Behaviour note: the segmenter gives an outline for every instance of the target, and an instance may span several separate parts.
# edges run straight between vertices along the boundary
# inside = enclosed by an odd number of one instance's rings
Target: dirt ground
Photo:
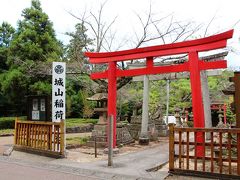
[[[92,147],[82,146],[79,148],[75,148],[67,150],[67,158],[70,160],[78,162],[88,162],[97,161],[103,159],[107,159],[108,155],[109,154],[104,153],[104,148],[98,148],[97,151],[97,158],[95,158],[95,149]],[[149,149],[153,147],[159,146],[162,142],[168,142],[168,137],[161,137],[158,141],[150,142],[148,146],[143,146],[138,144],[138,142],[137,142],[122,146],[123,147],[118,147],[119,151],[119,153],[115,155],[115,156],[127,154],[133,152],[141,151],[145,149]],[[81,157],[80,155],[81,153]]]

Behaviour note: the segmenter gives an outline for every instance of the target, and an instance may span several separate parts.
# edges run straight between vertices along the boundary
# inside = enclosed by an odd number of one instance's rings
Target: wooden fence
[[[64,123],[62,122],[59,123],[55,122],[49,122],[27,121],[20,121],[16,120],[15,123],[15,144],[14,148],[18,150],[21,150],[33,152],[40,154],[55,156],[59,157],[64,156]]]
[[[225,129],[209,128],[176,128],[173,124],[169,124],[169,171],[174,174],[194,175],[198,176],[211,177],[219,177],[222,179],[240,179],[240,129],[238,128]],[[197,138],[200,134],[204,139],[207,139],[203,142],[197,142]],[[200,156],[197,151],[200,149],[203,150]]]

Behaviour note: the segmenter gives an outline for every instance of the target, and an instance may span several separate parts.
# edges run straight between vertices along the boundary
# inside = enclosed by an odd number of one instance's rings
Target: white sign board
[[[40,118],[40,116],[39,111],[32,111],[32,120],[39,120]]]
[[[65,120],[65,113],[66,109],[65,104],[65,84],[66,68],[66,64],[63,62],[53,62],[52,71],[52,121],[55,122],[60,122],[61,120]]]
[[[172,123],[175,124],[176,124],[176,120],[175,116],[168,116],[168,124]],[[165,115],[164,118],[165,123],[167,123],[167,117]]]

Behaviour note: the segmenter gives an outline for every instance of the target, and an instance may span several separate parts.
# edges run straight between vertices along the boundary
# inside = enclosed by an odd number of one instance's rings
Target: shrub
[[[0,129],[14,129],[15,121],[15,117],[2,117],[4,118],[0,118]]]
[[[189,127],[193,127],[193,121],[188,121],[187,123]]]
[[[1,117],[0,120],[0,129],[14,129],[15,123],[15,121],[16,117]],[[20,117],[19,120],[24,120],[27,118],[25,117]]]

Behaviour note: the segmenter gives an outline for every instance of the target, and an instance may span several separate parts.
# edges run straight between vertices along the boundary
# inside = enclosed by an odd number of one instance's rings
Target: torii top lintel
[[[154,57],[172,55],[187,53],[193,51],[201,52],[216,49],[222,48],[226,47],[227,39],[233,38],[232,37],[233,33],[233,29],[225,32],[215,35],[204,38],[175,43],[155,46],[146,47],[134,49],[120,51],[112,52],[106,52],[98,53],[86,52],[85,54],[88,58],[89,56],[90,63],[95,64],[99,64],[104,63],[130,60],[143,58],[150,57]]]

